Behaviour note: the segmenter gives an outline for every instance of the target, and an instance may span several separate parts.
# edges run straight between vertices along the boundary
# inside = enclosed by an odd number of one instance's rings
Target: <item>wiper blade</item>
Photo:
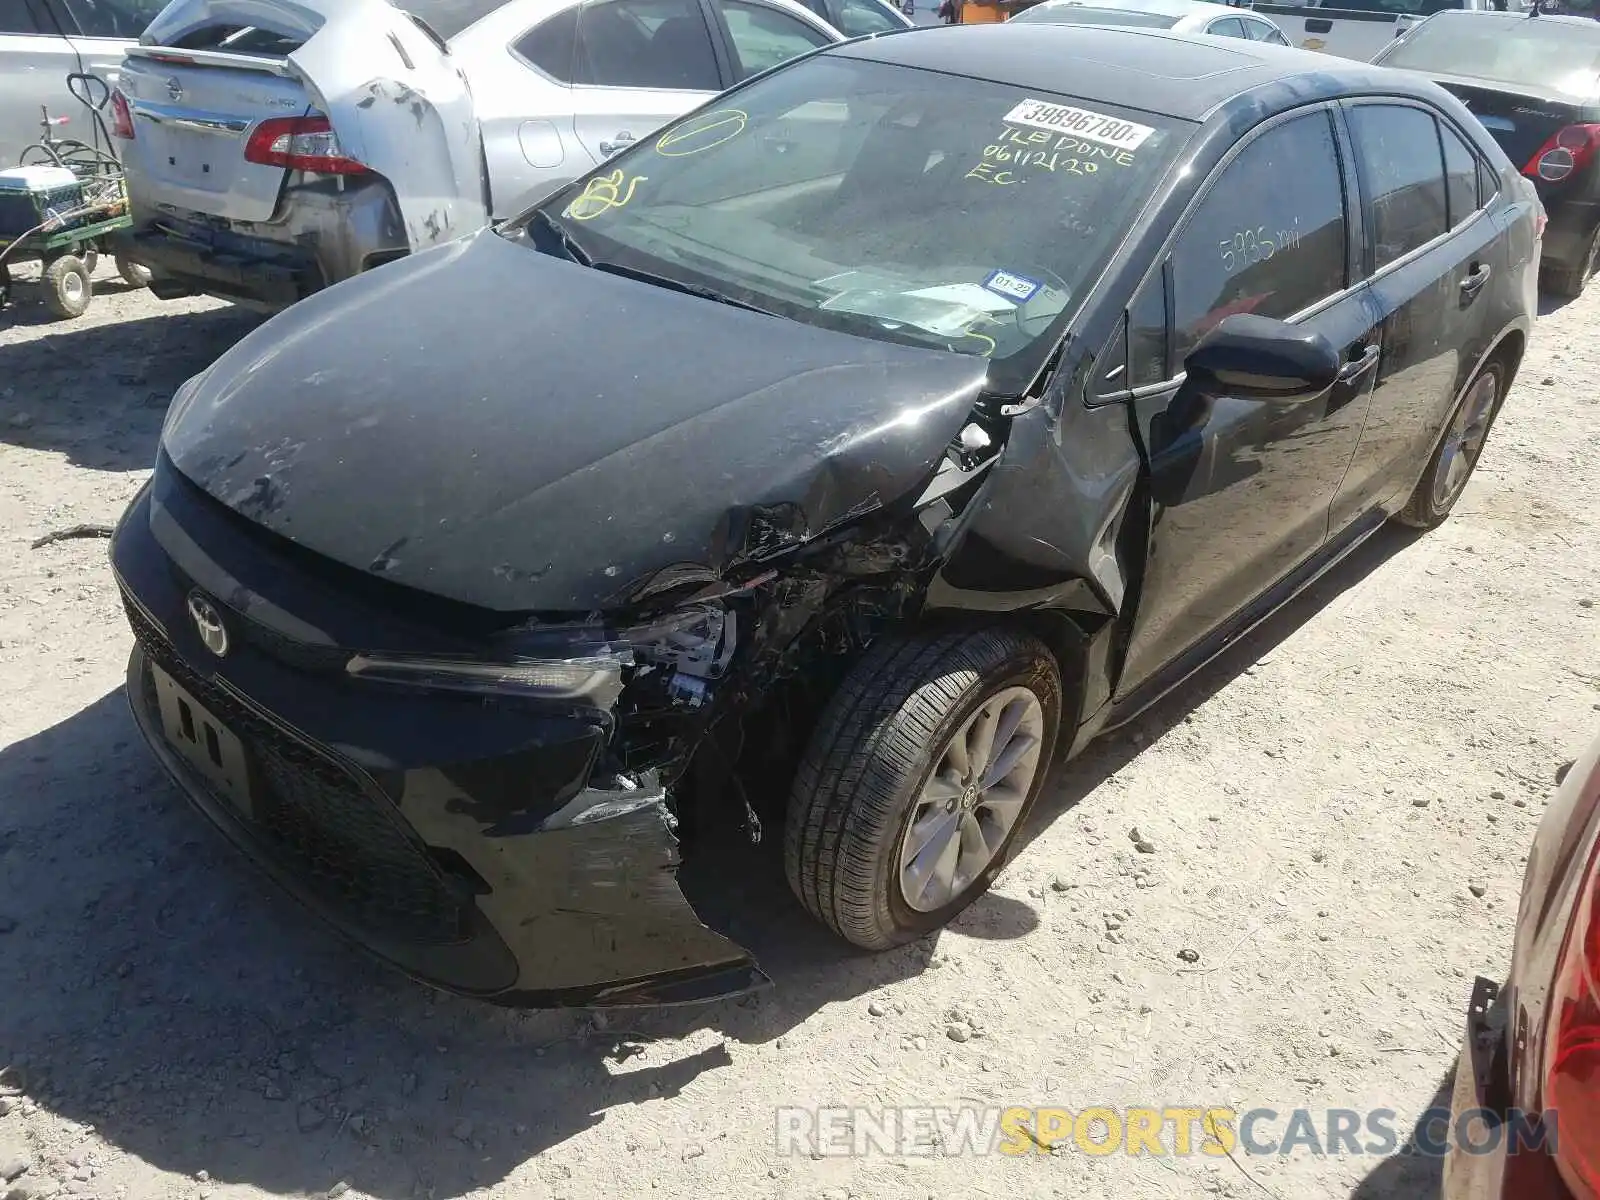
[[[595,269],[741,309],[769,316],[779,315],[770,310],[704,286],[608,261],[592,261],[588,264]]]
[[[577,242],[568,229],[544,208],[535,209],[532,219],[538,221],[557,238],[559,245],[571,260],[582,266],[593,266],[593,256]]]

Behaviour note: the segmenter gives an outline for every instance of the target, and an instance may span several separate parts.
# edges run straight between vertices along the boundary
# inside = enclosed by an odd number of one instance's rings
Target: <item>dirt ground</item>
[[[0,1170],[16,1199],[51,1196],[251,1200],[263,1194],[429,1197],[772,1196],[1419,1197],[1436,1187],[1437,1162],[1410,1155],[1153,1156],[779,1155],[773,1110],[780,1105],[1169,1105],[1394,1109],[1401,1141],[1450,1078],[1473,975],[1504,976],[1524,855],[1558,770],[1600,725],[1600,551],[1591,504],[1600,491],[1600,292],[1545,315],[1478,474],[1453,518],[1430,537],[1384,536],[1140,723],[1057,773],[1021,853],[993,892],[932,945],[869,958],[838,949],[789,899],[765,847],[725,872],[719,891],[777,986],[752,1001],[603,1020],[581,1013],[513,1013],[433,994],[353,954],[227,850],[159,774],[125,711],[122,669],[130,646],[99,539],[29,545],[53,529],[115,520],[151,465],[167,397],[257,319],[211,301],[167,303],[119,288],[102,268],[102,291],[85,319],[52,324],[30,294],[0,316],[0,1067]]]

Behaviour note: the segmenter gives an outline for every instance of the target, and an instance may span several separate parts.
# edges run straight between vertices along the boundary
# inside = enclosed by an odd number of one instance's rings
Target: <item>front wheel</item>
[[[859,948],[881,950],[904,944],[943,926],[981,895],[1001,868],[1043,784],[1062,716],[1062,687],[1054,656],[1036,638],[1010,630],[996,629],[880,640],[852,668],[825,709],[795,778],[786,821],[785,862],[789,885],[812,915]]]
[[[1503,362],[1493,361],[1482,367],[1465,390],[1442,438],[1406,506],[1395,518],[1401,523],[1418,529],[1431,529],[1443,522],[1464,490],[1480,457],[1501,402],[1507,378],[1507,370]]]

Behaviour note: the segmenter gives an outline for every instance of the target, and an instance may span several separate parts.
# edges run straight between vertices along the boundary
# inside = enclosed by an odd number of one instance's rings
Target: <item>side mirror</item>
[[[1292,401],[1305,399],[1327,390],[1337,381],[1341,368],[1339,353],[1323,334],[1307,332],[1279,320],[1248,314],[1235,314],[1224,319],[1200,341],[1184,361],[1187,378],[1202,394],[1240,396],[1254,399]]]

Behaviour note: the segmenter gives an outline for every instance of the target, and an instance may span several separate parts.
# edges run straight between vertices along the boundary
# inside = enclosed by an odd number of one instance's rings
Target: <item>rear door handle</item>
[[[1380,353],[1380,345],[1370,344],[1361,348],[1359,356],[1348,361],[1339,371],[1338,382],[1346,385],[1355,383],[1377,363]]]
[[[1461,281],[1459,286],[1463,304],[1471,303],[1477,296],[1487,282],[1491,274],[1491,268],[1489,264],[1483,264],[1476,267],[1471,274]]]
[[[624,130],[614,135],[612,139],[600,141],[599,148],[603,156],[610,157],[635,141],[635,137],[631,132]]]

